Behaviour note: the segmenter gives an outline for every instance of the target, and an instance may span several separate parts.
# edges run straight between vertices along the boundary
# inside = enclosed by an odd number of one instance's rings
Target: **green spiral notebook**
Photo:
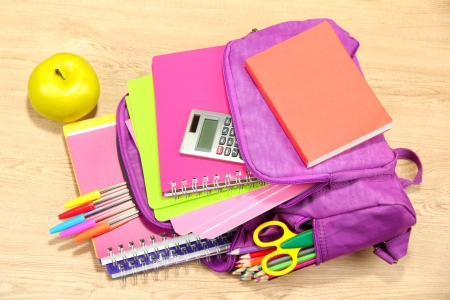
[[[139,78],[127,81],[129,95],[126,99],[127,106],[131,119],[140,154],[146,188],[148,203],[155,213],[155,217],[160,221],[165,221],[177,216],[215,203],[246,192],[253,190],[259,186],[257,183],[255,186],[243,185],[242,189],[234,188],[231,190],[222,189],[221,192],[213,192],[210,194],[203,193],[199,195],[192,194],[188,197],[163,197],[160,185],[158,150],[155,101],[152,75]]]

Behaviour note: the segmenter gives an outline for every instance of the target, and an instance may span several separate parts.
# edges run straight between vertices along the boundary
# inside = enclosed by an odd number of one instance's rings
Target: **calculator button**
[[[226,147],[225,150],[224,154],[225,156],[229,156],[231,152],[231,148],[230,147]]]
[[[232,157],[237,157],[239,154],[239,152],[237,148],[234,148],[232,152]]]
[[[224,147],[222,146],[218,146],[217,151],[216,149],[216,154],[221,155],[223,153]]]
[[[225,121],[224,122],[225,125],[227,126],[231,125],[231,118],[230,117],[226,117]]]
[[[227,135],[228,133],[229,128],[228,127],[224,127],[222,130],[222,135]]]
[[[233,127],[232,129],[231,127],[229,135],[231,136],[235,136],[235,132]]]
[[[226,142],[226,137],[222,136],[221,135],[219,142],[220,145],[224,145]]]
[[[227,146],[233,146],[234,140],[233,138],[228,138],[227,142]]]

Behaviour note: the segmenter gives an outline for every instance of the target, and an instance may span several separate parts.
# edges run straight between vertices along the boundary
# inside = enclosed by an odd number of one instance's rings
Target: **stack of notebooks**
[[[314,184],[280,185],[265,184],[251,175],[244,164],[181,154],[180,149],[192,109],[230,114],[222,73],[223,46],[156,56],[153,60],[152,75],[128,81],[127,107],[130,117],[126,124],[140,154],[149,208],[153,209],[157,221],[170,221],[175,230],[169,231],[161,229],[142,216],[131,219],[113,230],[92,239],[97,256],[110,275],[115,278],[162,268],[228,252],[234,228],[249,220],[310,189]],[[311,167],[389,128],[392,122],[347,54],[332,30],[326,23],[281,43],[248,59],[245,66],[297,150],[307,167]],[[64,131],[80,193],[84,194],[96,189],[102,189],[124,181],[117,152],[115,114],[66,125]],[[347,100],[346,107],[354,107],[354,110],[343,110],[338,103],[330,104],[329,99],[334,91]],[[363,126],[355,126],[356,116],[374,117]],[[358,102],[359,97],[374,99],[371,106],[362,107]],[[299,107],[308,112],[305,118],[298,118]],[[330,137],[330,128],[338,130]],[[325,84],[330,89],[322,89]]]
[[[107,272],[114,278],[123,277],[141,272],[157,271],[162,268],[216,255],[227,252],[231,238],[230,233],[223,234],[213,239],[206,239],[198,235],[190,234],[179,236],[173,231],[161,229],[150,222],[141,215],[129,221],[113,230],[93,238],[92,240],[96,255],[102,265],[106,266]],[[116,146],[116,125],[115,114],[110,115],[70,124],[64,126],[64,131],[66,142],[70,155],[80,194],[85,194],[96,189],[102,189],[124,181],[124,177],[122,173]]]
[[[127,128],[139,151],[146,188],[148,204],[154,211],[157,220],[171,222],[175,230],[169,231],[157,227],[141,215],[106,233],[92,239],[97,257],[113,279],[142,272],[147,272],[228,252],[233,230],[250,219],[307,190],[312,184],[296,185],[268,185],[251,176],[244,164],[208,159],[180,154],[180,148],[189,115],[192,108],[230,114],[222,76],[221,63],[224,47],[222,46],[159,56],[153,59],[153,76],[147,76],[128,81],[128,95],[125,102],[131,119],[126,121]],[[63,130],[81,195],[96,189],[100,190],[124,181],[117,152],[115,114],[65,125]],[[197,179],[201,186],[207,177],[206,191],[192,189],[192,180]],[[228,187],[225,180],[234,184]],[[183,183],[187,177],[191,182]]]

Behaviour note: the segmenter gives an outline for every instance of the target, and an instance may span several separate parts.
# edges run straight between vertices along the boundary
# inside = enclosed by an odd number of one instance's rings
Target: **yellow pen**
[[[126,186],[126,182],[122,182],[122,183],[117,184],[101,190],[95,190],[86,194],[80,196],[65,203],[64,206],[66,208],[70,208],[90,202],[101,198],[102,194],[108,193],[109,192],[120,188],[124,186]]]

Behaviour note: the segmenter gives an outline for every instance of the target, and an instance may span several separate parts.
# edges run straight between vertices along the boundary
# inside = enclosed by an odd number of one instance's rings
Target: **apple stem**
[[[59,69],[55,69],[55,73],[59,75],[64,81],[65,79],[65,78],[62,73],[61,73]]]

